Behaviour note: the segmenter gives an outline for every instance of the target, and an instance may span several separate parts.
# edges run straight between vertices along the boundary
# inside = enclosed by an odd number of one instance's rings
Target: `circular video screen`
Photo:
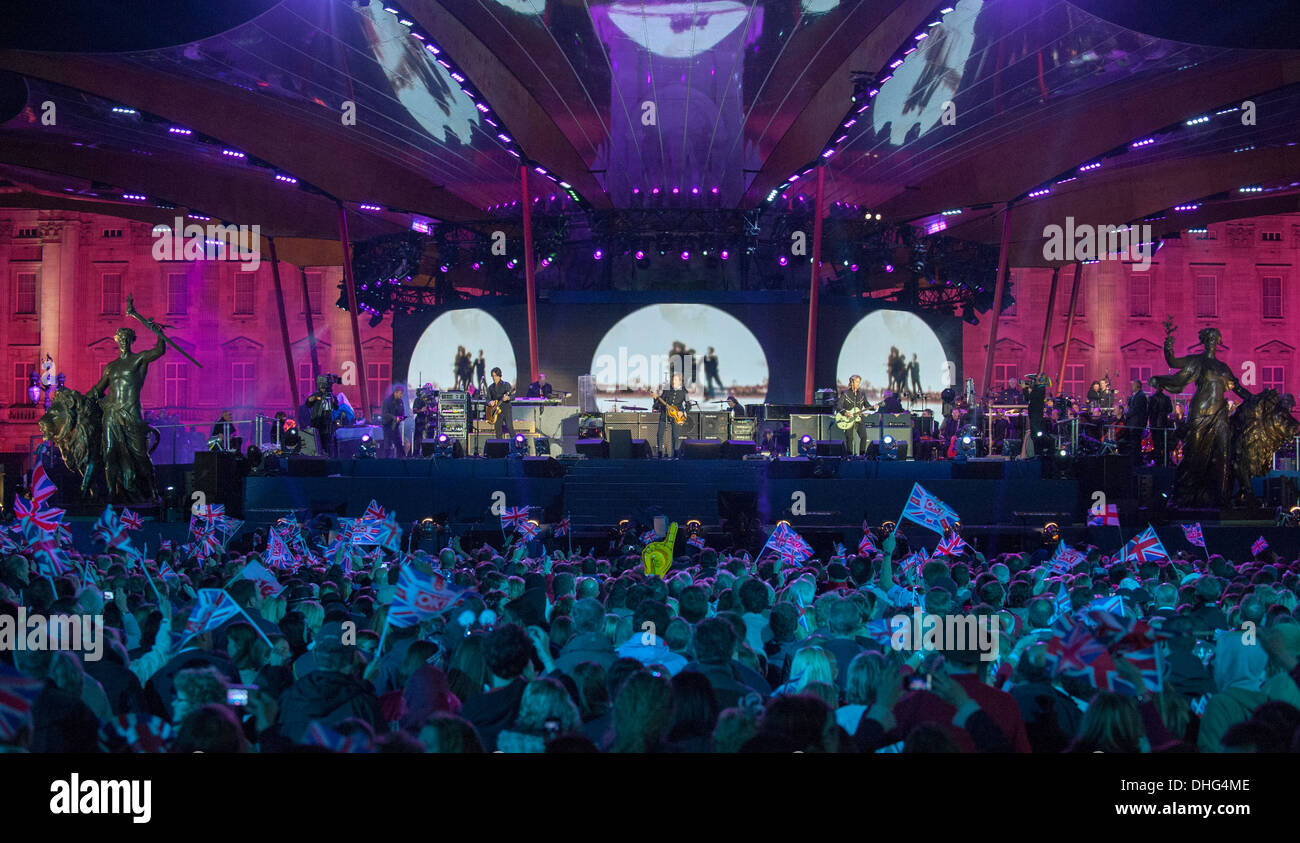
[[[497,319],[482,309],[469,308],[449,311],[434,319],[424,330],[414,348],[407,375],[407,383],[413,388],[428,383],[438,390],[471,387],[473,392],[483,388],[483,381],[490,383],[490,372],[495,366],[501,369],[504,380],[516,385],[516,360],[513,346],[506,332]]]
[[[658,391],[669,385],[673,374],[682,374],[684,388],[698,410],[725,410],[725,399],[733,394],[741,404],[760,403],[766,399],[769,377],[767,358],[757,338],[740,320],[716,307],[698,304],[675,303],[646,306],[625,316],[608,331],[597,346],[590,368],[600,411],[652,410],[651,389]]]
[[[940,392],[955,382],[955,368],[936,333],[917,314],[895,310],[878,310],[862,318],[849,332],[841,348],[836,367],[837,389],[846,389],[850,376],[856,374],[862,376],[862,387],[871,403],[878,403],[886,390],[898,393],[904,406],[916,411],[928,408],[938,411],[941,406]]]

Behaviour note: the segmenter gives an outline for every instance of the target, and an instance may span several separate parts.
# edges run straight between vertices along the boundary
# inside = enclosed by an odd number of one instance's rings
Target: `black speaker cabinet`
[[[509,439],[502,439],[492,438],[485,441],[483,445],[483,456],[490,458],[502,458],[507,457],[510,453],[513,442]]]
[[[838,440],[832,440],[824,439],[816,442],[816,456],[821,457],[843,457],[846,453],[845,443],[842,439]]]
[[[609,458],[610,454],[610,448],[609,443],[602,439],[579,439],[576,443],[576,452],[590,459],[603,458]]]
[[[607,425],[606,432],[609,446],[607,455],[612,459],[632,459],[632,432],[625,429],[618,429],[610,430]]]
[[[240,469],[240,459],[236,454],[225,452],[195,452],[194,460],[193,489],[206,495],[206,504],[219,504],[225,506],[227,515],[231,517],[243,518],[243,481]]]
[[[757,444],[751,440],[731,439],[723,444],[723,451],[722,455],[724,459],[742,459],[747,456],[757,454]]]
[[[707,411],[698,413],[699,419],[699,430],[697,438],[705,440],[712,439],[722,441],[728,438],[730,417],[730,412]]]
[[[709,439],[687,439],[682,442],[680,454],[684,459],[721,459],[723,447],[721,441]]]

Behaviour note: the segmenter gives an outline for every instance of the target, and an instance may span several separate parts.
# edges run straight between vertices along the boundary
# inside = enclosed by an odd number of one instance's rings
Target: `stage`
[[[444,459],[269,459],[261,472],[215,485],[180,466],[168,468],[187,495],[197,489],[253,530],[291,512],[304,519],[321,513],[356,518],[373,498],[407,525],[431,516],[455,534],[499,538],[499,507],[529,506],[531,517],[545,525],[570,516],[576,544],[591,546],[623,519],[649,526],[657,514],[682,524],[698,518],[712,547],[731,545],[730,527],[747,516],[766,526],[785,519],[824,553],[835,540],[855,548],[864,520],[873,525],[897,519],[913,483],[919,483],[962,515],[964,535],[984,553],[1038,549],[1044,523],[1055,520],[1069,543],[1093,543],[1110,553],[1151,522],[1170,551],[1195,550],[1183,538],[1176,513],[1165,512],[1160,492],[1172,482],[1172,469],[1134,469],[1125,457],[1080,459],[1067,470],[1038,460],[898,461],[829,458],[628,460],[532,457]],[[1261,511],[1199,515],[1210,550],[1238,560],[1249,557],[1250,544],[1261,535],[1286,559],[1300,554],[1300,529],[1274,527],[1270,515]],[[186,518],[174,508],[167,523],[148,521],[140,537],[154,547],[159,538],[184,541]],[[1086,513],[1098,491],[1119,507],[1122,528],[1086,526]],[[911,541],[933,548],[939,537],[909,523],[904,528]],[[93,518],[81,517],[73,521],[74,538],[85,548]]]

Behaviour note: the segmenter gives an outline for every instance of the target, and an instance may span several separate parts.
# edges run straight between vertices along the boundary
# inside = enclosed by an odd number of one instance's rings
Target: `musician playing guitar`
[[[655,410],[660,413],[658,429],[658,454],[660,458],[672,458],[675,453],[675,444],[679,434],[686,422],[687,393],[683,388],[683,376],[679,373],[673,373],[671,380],[671,387],[659,393],[651,392],[655,399]]]
[[[842,432],[846,453],[851,456],[864,454],[867,440],[863,417],[869,409],[865,392],[860,388],[861,377],[855,374],[850,377],[847,389],[840,393],[836,407],[835,421]]]
[[[514,390],[509,382],[503,380],[500,367],[494,367],[491,371],[492,382],[487,388],[485,393],[488,401],[485,411],[485,417],[494,426],[494,434],[496,438],[503,438],[505,434],[511,431],[509,408],[505,405],[509,403]]]

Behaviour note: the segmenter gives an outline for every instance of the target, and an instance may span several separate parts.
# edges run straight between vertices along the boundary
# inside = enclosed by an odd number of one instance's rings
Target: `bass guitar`
[[[687,419],[685,413],[678,408],[670,405],[662,399],[661,395],[654,395],[655,401],[664,406],[664,411],[675,425],[682,425],[686,423]]]
[[[490,401],[485,408],[485,420],[490,424],[495,425],[501,414],[503,408],[502,404],[508,401],[514,393],[514,388],[511,388],[502,399]]]

